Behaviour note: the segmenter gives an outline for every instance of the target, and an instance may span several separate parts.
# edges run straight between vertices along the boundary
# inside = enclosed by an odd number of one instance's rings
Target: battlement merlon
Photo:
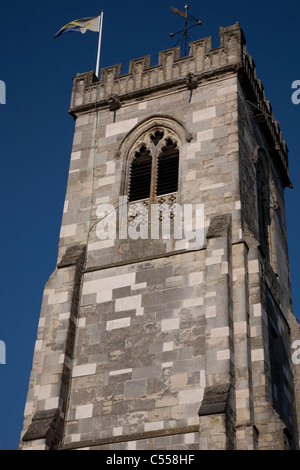
[[[101,76],[99,81],[93,71],[77,75],[74,80],[70,111],[76,118],[76,111],[81,112],[82,108],[97,101],[97,105],[106,104],[111,95],[118,95],[124,100],[138,93],[151,93],[154,88],[169,86],[174,82],[178,87],[178,81],[184,83],[188,74],[194,74],[199,76],[204,73],[215,73],[217,69],[242,63],[243,50],[247,45],[242,31],[238,22],[236,25],[226,28],[220,28],[220,47],[212,49],[211,44],[211,37],[204,38],[190,43],[190,56],[180,57],[180,46],[159,52],[158,65],[150,66],[150,55],[136,59],[130,61],[128,74],[121,74],[122,65],[118,64],[101,69]]]
[[[190,51],[188,56],[180,57],[180,46],[159,52],[158,65],[150,66],[150,55],[135,59],[130,61],[128,74],[121,74],[123,65],[119,64],[101,69],[100,81],[93,71],[78,74],[73,80],[73,88],[69,113],[76,119],[79,114],[88,112],[97,105],[98,109],[104,108],[117,109],[109,106],[116,98],[119,104],[131,99],[136,99],[161,90],[185,87],[191,89],[196,87],[207,80],[215,79],[219,75],[234,73],[238,76],[248,100],[258,106],[264,114],[265,119],[260,119],[258,123],[270,144],[275,162],[281,174],[284,186],[293,187],[289,177],[288,158],[288,149],[277,122],[274,118],[271,104],[266,98],[263,85],[256,75],[256,69],[254,61],[247,51],[245,37],[238,21],[236,24],[225,28],[219,27],[220,46],[216,48],[211,48],[211,36],[190,43]]]

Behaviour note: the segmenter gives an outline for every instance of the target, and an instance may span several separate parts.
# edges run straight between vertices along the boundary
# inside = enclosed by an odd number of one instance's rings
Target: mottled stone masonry
[[[300,339],[299,325],[292,312],[285,212],[284,190],[291,186],[288,165],[288,150],[246,45],[244,35],[238,23],[220,30],[220,46],[212,50],[210,37],[191,43],[188,57],[180,57],[180,48],[159,52],[158,65],[152,65],[149,56],[132,60],[125,74],[120,64],[103,69],[99,81],[93,71],[75,76],[69,113],[75,118],[75,128],[58,251],[57,267],[45,287],[19,449],[160,450],[253,450],[299,448],[299,367],[291,361],[291,343]],[[165,148],[170,140],[179,152],[178,190],[158,197],[154,183],[149,198],[143,199],[143,214],[134,213],[136,201],[127,205],[132,218],[122,225],[120,197],[128,201],[132,161],[141,149]],[[151,237],[153,222],[149,214],[152,204],[201,205],[203,215],[201,236],[195,244],[184,232],[182,238],[175,237],[178,220],[171,221],[170,237]],[[115,216],[116,237],[99,239],[99,227],[104,203],[108,204]],[[138,219],[148,234],[147,238],[128,236]],[[264,118],[256,119],[251,102],[259,106]],[[162,137],[160,143],[154,143],[157,133]],[[195,225],[197,217],[194,211],[191,222]]]
[[[188,254],[150,262],[99,271],[84,275],[83,292],[95,290],[99,293],[99,284],[105,289],[102,298],[101,292],[96,304],[91,304],[88,298],[83,297],[83,304],[77,341],[76,362],[73,373],[67,428],[68,437],[66,443],[81,440],[83,434],[89,440],[160,430],[176,426],[183,427],[194,425],[205,384],[203,346],[199,338],[203,329],[203,282],[196,284],[197,273],[193,271],[196,263],[202,275],[203,256],[195,255],[195,261]],[[175,280],[180,276],[182,287],[173,287],[170,281]],[[88,434],[84,431],[87,418],[92,422]],[[81,404],[84,396],[91,398],[91,403]]]

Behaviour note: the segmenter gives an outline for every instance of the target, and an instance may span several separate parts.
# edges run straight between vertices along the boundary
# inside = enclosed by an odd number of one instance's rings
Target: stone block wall
[[[220,47],[212,50],[210,37],[191,43],[190,55],[181,59],[178,48],[160,52],[158,65],[152,67],[148,56],[130,62],[128,74],[121,75],[121,65],[105,68],[98,82],[93,72],[77,75],[74,80],[70,112],[76,122],[59,244],[57,267],[45,289],[20,445],[22,449],[172,449],[245,449],[282,448],[287,444],[298,447],[297,437],[299,372],[289,361],[289,342],[298,338],[299,331],[290,317],[292,313],[284,209],[284,188],[291,185],[288,172],[287,148],[255,71],[255,66],[246,49],[246,40],[238,24],[220,30]],[[169,203],[198,205],[203,210],[193,213],[192,222],[201,214],[202,234],[196,244],[185,234],[181,239],[175,236],[176,219],[169,238],[151,238],[150,204],[163,202],[152,194],[140,219],[148,231],[148,237],[135,240],[127,234],[133,220],[127,220],[126,236],[120,236],[123,205],[128,195],[130,159],[141,145],[151,146],[151,137],[158,130],[175,142],[180,154],[178,192],[162,199]],[[275,330],[284,334],[285,372],[288,393],[284,393],[293,415],[289,422],[273,405],[274,381],[272,374],[270,319],[273,314]],[[274,230],[270,231],[270,252],[267,256],[260,243],[257,162],[263,151],[272,175],[270,186]],[[103,205],[115,215],[116,237],[100,240],[99,233]],[[262,124],[250,111],[253,98],[259,99],[260,109],[268,116]],[[267,291],[271,295],[273,307],[267,307]]]

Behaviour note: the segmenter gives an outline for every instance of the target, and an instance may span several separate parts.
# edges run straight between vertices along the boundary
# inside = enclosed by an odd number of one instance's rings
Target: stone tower
[[[248,53],[243,33],[238,23],[220,30],[220,47],[211,49],[211,37],[191,42],[189,56],[181,57],[179,47],[160,52],[158,65],[151,66],[149,56],[130,61],[129,73],[121,74],[121,64],[103,69],[99,81],[93,72],[78,74],[74,79],[70,111],[76,123],[59,245],[57,266],[45,287],[19,449],[94,449],[98,450],[181,449],[297,449],[299,445],[298,428],[300,416],[300,368],[292,359],[293,349],[300,338],[299,327],[292,310],[285,215],[284,190],[291,186],[288,168],[288,150],[256,72],[254,61]],[[178,234],[180,209],[188,221],[188,229]],[[162,235],[162,224],[169,221],[170,233]],[[190,235],[199,222],[194,241]]]

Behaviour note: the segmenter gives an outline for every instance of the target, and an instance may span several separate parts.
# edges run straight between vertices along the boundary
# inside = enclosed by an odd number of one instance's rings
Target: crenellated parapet
[[[150,55],[136,59],[130,61],[128,74],[121,74],[123,67],[119,64],[102,69],[100,81],[92,72],[77,75],[74,79],[74,84],[71,105],[71,111],[75,108],[106,100],[112,95],[119,95],[125,100],[127,96],[138,93],[152,92],[154,88],[169,86],[175,81],[177,86],[180,81],[184,84],[187,77],[191,74],[195,75],[216,73],[221,68],[234,66],[242,61],[243,52],[246,44],[243,33],[238,23],[227,28],[220,28],[220,47],[212,49],[211,44],[211,37],[204,38],[191,43],[189,56],[180,57],[180,46],[159,52],[158,65],[151,66]]]
[[[122,74],[122,64],[110,66],[102,69],[100,80],[95,76],[94,71],[77,75],[74,79],[70,110],[70,114],[75,117],[81,112],[85,112],[97,104],[98,108],[107,107],[112,111],[119,109],[121,103],[131,99],[140,98],[167,88],[171,91],[184,87],[191,90],[196,88],[207,80],[212,80],[219,76],[233,72],[237,74],[249,100],[249,112],[253,111],[252,105],[262,113],[258,122],[271,145],[274,160],[282,173],[285,186],[292,186],[289,179],[288,160],[288,150],[277,121],[274,117],[272,108],[270,103],[266,98],[263,86],[256,73],[255,63],[247,51],[245,36],[238,22],[234,25],[219,29],[220,46],[216,48],[211,48],[211,36],[191,42],[189,56],[180,57],[180,46],[159,52],[158,65],[151,65],[150,55],[135,59],[130,61],[128,73]]]
[[[257,116],[258,123],[260,126],[265,136],[270,143],[270,148],[274,161],[279,168],[283,179],[284,186],[292,188],[293,186],[289,178],[288,155],[288,148],[283,138],[281,129],[280,129],[278,121],[274,118],[273,110],[271,104],[267,99],[265,94],[264,87],[261,81],[257,76],[256,71],[256,67],[253,59],[246,50],[243,57],[243,74],[241,78],[245,91],[249,98],[249,106],[250,112]]]

